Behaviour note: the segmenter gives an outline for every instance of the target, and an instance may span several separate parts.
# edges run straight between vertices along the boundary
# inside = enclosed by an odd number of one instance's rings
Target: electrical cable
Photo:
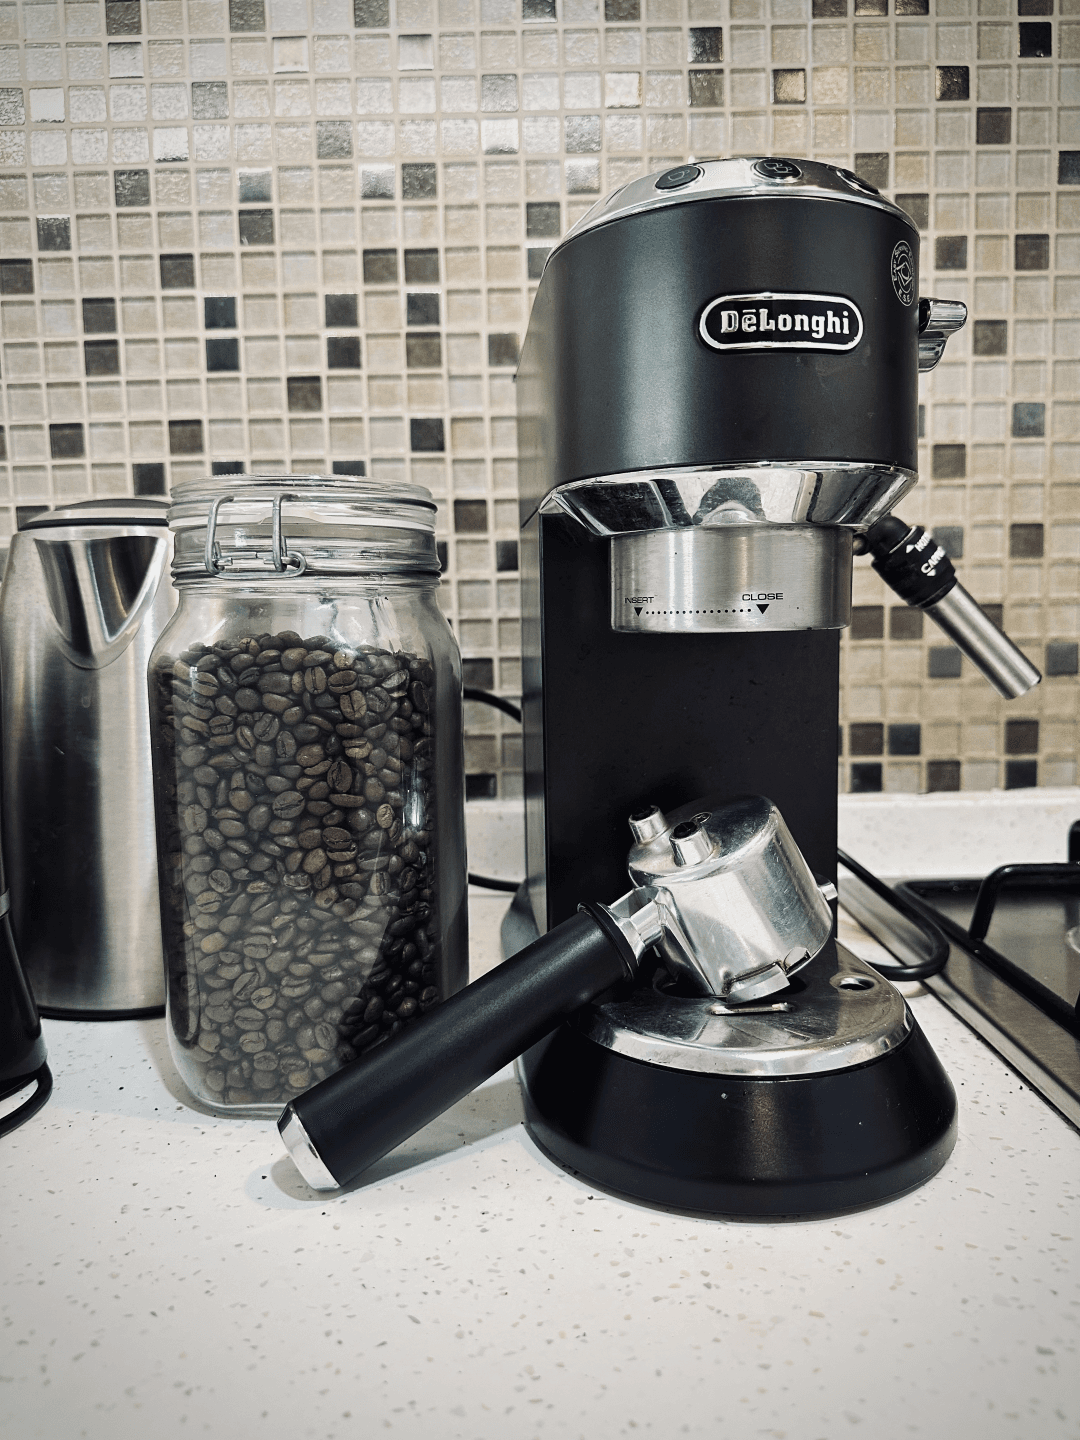
[[[913,964],[899,963],[873,966],[893,981],[923,980],[940,972],[948,961],[949,945],[941,931],[928,917],[918,911],[900,894],[875,876],[843,851],[837,850],[838,861],[862,883],[920,932],[929,945],[931,955],[924,961]],[[487,705],[499,710],[520,723],[522,711],[515,705],[499,696],[475,687],[464,687],[463,698]],[[505,892],[516,892],[522,882],[498,879],[469,873],[467,882],[478,887]]]

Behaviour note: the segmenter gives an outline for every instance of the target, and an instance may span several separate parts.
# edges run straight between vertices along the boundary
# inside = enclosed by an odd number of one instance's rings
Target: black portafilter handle
[[[1042,675],[1012,641],[1000,630],[959,582],[950,558],[928,531],[889,514],[866,531],[864,546],[873,556],[873,568],[906,603],[927,613],[1005,698],[1018,698],[1039,683]]]
[[[604,906],[586,904],[580,912],[426,1014],[390,1042],[341,1069],[289,1103],[278,1120],[278,1129],[303,1178],[315,1189],[333,1189],[346,1184],[551,1031],[566,1016],[619,981],[633,977],[639,965],[634,950]]]

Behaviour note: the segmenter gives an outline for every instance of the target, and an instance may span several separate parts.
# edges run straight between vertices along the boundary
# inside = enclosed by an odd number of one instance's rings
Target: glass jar
[[[402,1030],[468,979],[460,659],[453,635],[435,600],[439,571],[434,539],[435,503],[423,487],[343,477],[257,475],[187,481],[175,486],[170,514],[179,605],[149,661],[152,741],[170,1051],[181,1076],[195,1098],[220,1112],[275,1116],[293,1096]]]

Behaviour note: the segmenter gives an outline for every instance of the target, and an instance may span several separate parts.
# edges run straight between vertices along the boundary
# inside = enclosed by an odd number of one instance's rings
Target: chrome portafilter
[[[334,1189],[348,1182],[554,1029],[564,1018],[618,983],[635,979],[645,954],[656,946],[668,968],[701,992],[733,1004],[757,1000],[787,986],[791,975],[818,954],[832,934],[831,887],[819,887],[776,807],[763,797],[749,795],[712,810],[698,802],[667,816],[654,806],[635,812],[629,823],[635,842],[628,859],[634,888],[612,904],[584,903],[575,915],[430,1012],[392,1042],[348,1065],[288,1104],[278,1121],[279,1131],[304,1179],[316,1189]]]

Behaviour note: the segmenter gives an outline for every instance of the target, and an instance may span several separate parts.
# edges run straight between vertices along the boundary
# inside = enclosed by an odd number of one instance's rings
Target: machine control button
[[[878,197],[881,193],[878,189],[853,172],[841,167],[832,167],[837,175],[849,186],[853,189],[870,196]]]
[[[656,180],[654,188],[665,192],[682,188],[701,177],[704,173],[703,169],[696,165],[687,165],[668,170]]]
[[[753,167],[755,173],[766,179],[774,181],[794,181],[801,178],[803,172],[799,166],[788,160],[776,158],[767,158],[756,161]]]

